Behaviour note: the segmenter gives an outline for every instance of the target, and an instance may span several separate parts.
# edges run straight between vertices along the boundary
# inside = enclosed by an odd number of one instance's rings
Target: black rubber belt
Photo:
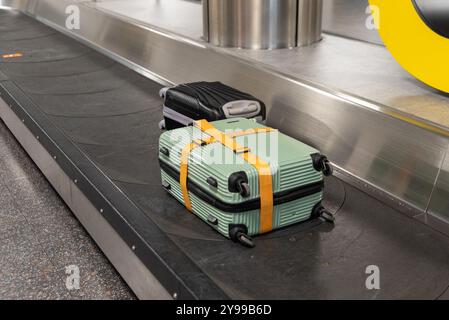
[[[0,81],[4,81],[9,79],[8,78],[5,74],[0,71]]]
[[[55,161],[71,179],[77,180],[77,186],[96,208],[104,208],[102,214],[111,226],[130,247],[134,245],[136,249],[134,252],[146,267],[150,270],[170,294],[176,292],[178,299],[228,299],[227,295],[182,252],[178,250],[177,245],[131,201],[114,185],[110,181],[61,131],[55,126],[51,122],[27,96],[12,81],[2,81],[0,85],[0,98],[5,101],[33,134],[40,137],[39,142],[47,150],[50,155],[54,155]],[[193,292],[184,279],[180,279],[178,272],[199,275],[195,278],[201,277],[200,286]],[[170,252],[171,258],[176,259],[178,268],[177,272],[158,254],[158,249],[153,247],[163,246],[164,252]],[[137,230],[144,226],[146,230]]]

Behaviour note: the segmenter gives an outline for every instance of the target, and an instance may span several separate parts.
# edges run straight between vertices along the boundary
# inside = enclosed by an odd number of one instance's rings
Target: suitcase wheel
[[[236,225],[232,226],[231,224],[230,228],[229,233],[230,238],[235,242],[237,242],[246,247],[250,248],[254,248],[255,244],[253,240],[250,236],[247,235],[247,227],[243,225]]]
[[[326,176],[331,176],[333,173],[333,168],[330,163],[328,159],[326,158],[323,163],[323,174]]]
[[[325,220],[325,221],[333,224],[335,222],[335,218],[334,215],[333,215],[329,212],[327,210],[323,209],[321,212],[321,218]]]
[[[245,234],[241,233],[237,235],[238,239],[238,242],[244,246],[250,248],[254,248],[255,246],[255,244],[252,238]]]
[[[316,170],[323,173],[326,176],[331,176],[333,173],[333,168],[330,162],[327,157],[318,153],[312,155],[313,165]]]
[[[313,208],[311,218],[313,219],[320,218],[327,222],[332,223],[332,225],[335,221],[335,216],[323,207],[320,202]]]
[[[250,195],[250,189],[249,184],[245,182],[241,182],[240,184],[239,182],[237,189],[238,187],[239,193],[242,197],[249,197]]]
[[[250,195],[250,187],[249,187],[247,174],[245,172],[241,171],[242,172],[236,172],[230,175],[228,182],[228,190],[231,192],[239,193],[242,197],[249,197]]]

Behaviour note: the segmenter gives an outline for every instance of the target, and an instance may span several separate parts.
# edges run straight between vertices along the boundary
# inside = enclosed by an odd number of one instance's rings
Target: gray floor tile
[[[135,299],[133,294],[72,213],[0,120],[0,299]],[[66,268],[70,265],[76,265],[80,272],[80,289],[70,291],[66,286],[67,275]]]
[[[0,182],[0,216],[12,216],[16,215],[18,210],[15,205],[15,201],[13,196],[7,187]]]
[[[40,284],[45,282],[50,283],[54,282],[55,276],[55,268],[53,264],[42,249],[39,243],[30,240],[29,236],[30,230],[27,226],[19,226],[16,234],[6,239],[2,239],[0,246],[1,255],[0,260],[1,269],[0,274],[0,297],[3,299],[27,299],[43,297],[43,288]]]
[[[6,241],[20,233],[20,229],[25,225],[26,225],[26,219],[20,214],[16,216],[0,216],[0,226],[1,230],[0,235],[0,242]]]

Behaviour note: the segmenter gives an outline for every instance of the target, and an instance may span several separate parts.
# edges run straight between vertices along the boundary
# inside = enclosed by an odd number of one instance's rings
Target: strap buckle
[[[192,142],[199,147],[202,147],[210,144],[214,142],[216,140],[212,137],[205,139],[197,139]]]
[[[234,151],[235,153],[239,155],[242,154],[249,153],[251,151],[250,148],[246,147],[242,147],[240,148],[236,148]]]

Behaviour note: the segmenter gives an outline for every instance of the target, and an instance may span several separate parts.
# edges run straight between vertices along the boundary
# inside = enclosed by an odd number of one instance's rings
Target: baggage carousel
[[[0,116],[99,245],[139,298],[210,299],[428,299],[449,298],[449,238],[413,218],[398,211],[335,177],[326,180],[324,205],[337,216],[335,226],[317,219],[256,238],[257,248],[247,249],[219,235],[199,219],[190,214],[162,188],[158,160],[159,123],[162,114],[161,103],[158,93],[162,86],[67,36],[17,11],[0,10]],[[368,276],[365,269],[372,264],[380,268],[380,290],[367,290],[365,283]]]

